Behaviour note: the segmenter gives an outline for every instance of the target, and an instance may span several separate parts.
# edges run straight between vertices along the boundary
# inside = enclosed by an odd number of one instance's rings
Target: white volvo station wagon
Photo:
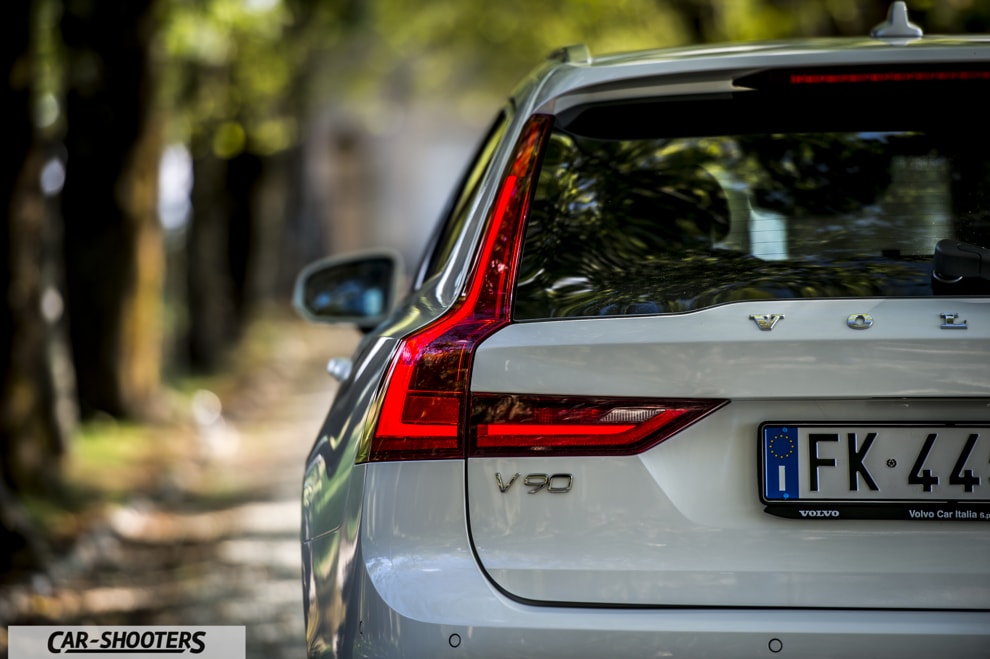
[[[990,37],[924,37],[898,2],[870,37],[707,47],[592,57],[581,46],[564,49],[526,79],[509,100],[461,180],[407,291],[398,289],[399,261],[387,251],[332,258],[305,269],[297,284],[297,307],[313,321],[357,323],[368,332],[353,358],[333,362],[342,384],[306,464],[303,498],[304,599],[309,657],[926,657],[990,657],[990,109]]]

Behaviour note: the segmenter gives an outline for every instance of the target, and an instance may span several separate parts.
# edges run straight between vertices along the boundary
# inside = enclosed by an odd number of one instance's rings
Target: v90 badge
[[[570,492],[573,486],[574,479],[573,475],[560,473],[551,475],[535,473],[526,475],[523,481],[523,485],[529,488],[528,493],[535,494],[541,491],[557,494]],[[520,476],[519,472],[515,474],[505,483],[500,472],[496,472],[495,476],[498,487],[501,493],[506,493]]]

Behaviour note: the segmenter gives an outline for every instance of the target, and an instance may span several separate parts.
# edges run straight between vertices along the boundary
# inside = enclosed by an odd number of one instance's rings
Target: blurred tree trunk
[[[244,151],[230,158],[222,158],[210,153],[194,160],[193,214],[189,229],[187,247],[187,275],[189,323],[188,341],[190,365],[194,370],[211,371],[218,368],[227,352],[240,338],[256,297],[256,289],[250,275],[260,247],[257,240],[257,190],[263,169],[263,158]]]
[[[285,200],[281,221],[281,231],[271,291],[282,299],[291,299],[295,278],[304,266],[331,253],[366,246],[350,239],[353,227],[369,221],[368,216],[341,216],[340,209],[354,207],[349,203],[367,192],[359,186],[342,190],[334,184],[353,181],[339,174],[367,165],[367,153],[361,131],[350,118],[329,115],[327,109],[332,100],[321,98],[319,81],[329,64],[316,48],[310,48],[294,69],[294,75],[286,92],[288,105],[296,109],[298,124],[306,128],[304,138],[281,159],[285,176]],[[297,19],[290,28],[289,39],[300,43],[320,43],[318,35],[335,29],[347,35],[345,45],[337,45],[337,62],[359,61],[364,58],[370,17],[374,10],[363,0],[285,0]],[[342,120],[342,128],[334,128],[337,120]]]
[[[701,43],[712,40],[713,34],[716,30],[715,9],[712,5],[711,0],[659,0],[661,4],[666,3],[681,15],[684,28],[689,32],[685,40],[689,43]]]
[[[317,134],[313,142],[297,146],[288,153],[284,159],[288,189],[285,199],[284,214],[279,241],[278,267],[273,291],[284,299],[290,299],[296,277],[303,266],[329,254],[329,238],[325,220],[327,204],[334,192],[331,180],[321,178],[318,183],[313,181],[315,168],[319,176],[326,173],[320,158],[325,158],[322,134]],[[313,161],[319,162],[319,166],[313,167]]]
[[[118,416],[140,416],[147,412],[159,385],[161,353],[161,295],[164,259],[161,230],[157,218],[157,173],[162,148],[160,121],[155,118],[152,108],[155,80],[149,54],[157,22],[155,0],[74,0],[65,3],[61,24],[66,53],[67,179],[62,198],[69,326],[83,413],[100,410]]]
[[[0,545],[6,550],[0,554],[0,572],[13,568],[36,566],[42,549],[17,500],[21,493],[50,494],[58,487],[60,462],[73,421],[71,399],[63,394],[73,379],[57,324],[60,315],[50,206],[43,197],[40,183],[44,154],[35,133],[32,118],[32,84],[36,71],[36,58],[31,41],[33,3],[18,2],[7,9],[0,31],[0,67],[7,82],[2,88],[0,104],[6,115],[4,148],[0,152],[0,208],[4,209],[0,237],[0,373]]]

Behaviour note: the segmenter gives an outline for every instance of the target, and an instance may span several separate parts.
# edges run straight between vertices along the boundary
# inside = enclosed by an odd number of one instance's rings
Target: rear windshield
[[[804,298],[897,297],[990,293],[984,280],[949,289],[931,278],[934,245],[945,237],[990,248],[990,167],[983,119],[971,111],[974,95],[944,93],[942,110],[929,110],[927,100],[911,93],[865,95],[858,93],[792,96],[747,92],[715,99],[675,99],[589,106],[559,117],[544,156],[526,230],[515,300],[515,319],[678,313],[741,300]]]

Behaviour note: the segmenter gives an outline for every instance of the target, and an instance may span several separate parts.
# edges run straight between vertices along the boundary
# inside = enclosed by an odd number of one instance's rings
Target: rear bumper
[[[523,605],[504,596],[491,585],[469,552],[457,549],[432,555],[404,556],[399,561],[366,556],[362,558],[361,620],[352,656],[383,657],[538,657],[542,658],[605,657],[799,657],[872,658],[990,657],[990,612],[718,609],[604,609]]]
[[[465,624],[473,611],[462,602],[452,620],[446,622],[439,607],[436,620],[417,620],[400,615],[383,600],[366,601],[368,615],[354,647],[354,656],[381,657],[537,657],[546,658],[603,657],[723,657],[736,659],[749,657],[894,658],[924,657],[983,658],[990,656],[990,613],[747,610],[596,610],[529,607],[502,601],[502,618],[493,620],[480,616],[471,624]]]
[[[990,658],[990,613],[969,612],[723,609],[592,609],[534,606],[517,603],[496,592],[478,570],[471,574],[454,567],[447,575],[440,572],[418,572],[415,565],[372,566],[366,574],[361,592],[361,618],[351,649],[354,657],[399,658],[446,657],[481,658],[530,657],[572,659],[576,657],[723,657],[737,659],[753,657],[888,658]]]
[[[412,487],[401,464],[381,464],[357,470],[363,474],[362,511],[350,511],[361,525],[343,525],[339,530],[304,543],[305,572],[311,585],[307,629],[309,657],[373,657],[378,658],[467,657],[568,657],[834,657],[839,658],[990,657],[990,610],[978,612],[890,610],[727,608],[603,608],[532,605],[513,600],[497,589],[480,568],[471,545],[463,508],[463,463],[452,461],[430,465],[430,483],[444,483],[444,488]]]

